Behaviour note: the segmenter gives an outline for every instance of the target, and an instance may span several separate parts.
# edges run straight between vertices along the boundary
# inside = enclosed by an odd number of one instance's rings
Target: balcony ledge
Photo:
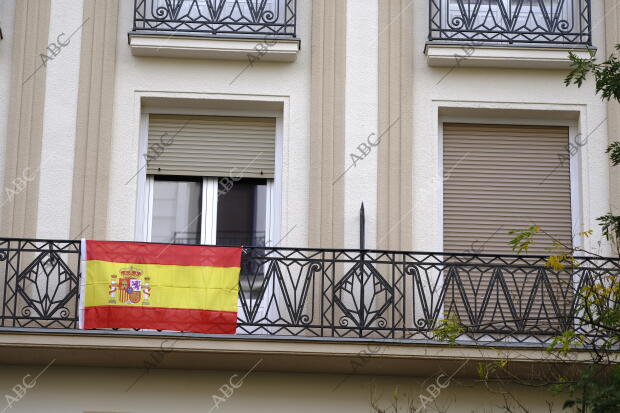
[[[0,365],[47,365],[53,358],[58,366],[140,368],[175,369],[246,370],[261,359],[256,371],[273,372],[413,376],[426,377],[442,371],[459,371],[458,377],[476,378],[478,363],[509,359],[509,373],[524,378],[541,366],[558,365],[558,361],[541,346],[522,344],[517,346],[497,343],[487,346],[460,344],[452,346],[432,341],[406,342],[399,340],[333,339],[306,337],[229,336],[209,336],[194,334],[142,332],[57,330],[0,328]],[[568,361],[561,361],[563,368],[582,369],[590,359],[588,352],[576,350]]]
[[[566,69],[570,68],[569,52],[571,51],[581,58],[586,58],[590,56],[588,50],[584,48],[532,47],[514,46],[472,46],[465,44],[438,44],[428,43],[425,48],[428,65],[435,67],[473,67],[506,68],[533,69]]]
[[[207,37],[160,34],[146,34],[132,31],[129,35],[129,45],[134,56],[162,57],[202,59],[248,60],[252,56],[261,61],[290,62],[295,61],[300,49],[300,40],[291,38],[266,40],[261,37],[251,38],[227,37]]]

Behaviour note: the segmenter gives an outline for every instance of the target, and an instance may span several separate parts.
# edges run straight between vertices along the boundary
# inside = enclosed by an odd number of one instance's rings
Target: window
[[[148,117],[147,162],[145,199],[144,240],[153,242],[234,246],[270,246],[271,232],[275,229],[274,197],[276,120],[272,117],[207,116],[185,115],[153,115]],[[264,278],[265,266],[260,262],[266,251],[259,249],[251,250],[254,260],[242,263],[240,288],[246,300],[252,301],[256,299]]]
[[[508,233],[512,230],[523,230],[533,225],[539,226],[556,240],[568,246],[572,245],[571,187],[568,146],[569,140],[569,128],[560,126],[465,124],[443,124],[443,166],[444,172],[443,193],[444,251],[457,253],[514,254],[508,242],[515,236]],[[496,271],[503,271],[505,286],[519,315],[530,305],[530,314],[551,313],[551,303],[542,301],[542,293],[531,303],[527,302],[534,288],[558,288],[557,297],[561,296],[562,287],[570,278],[570,274],[546,272],[548,282],[537,279],[540,274],[519,270],[518,265],[500,270],[484,264],[485,258],[472,258],[462,270],[463,291],[474,315],[478,317],[486,289],[493,281]],[[499,311],[508,316],[510,311],[502,289],[498,283],[479,323],[493,323]],[[456,286],[446,292],[446,308],[465,319],[467,312],[459,290]],[[548,254],[554,242],[544,236],[530,247],[529,254]],[[560,303],[560,308],[569,308],[570,297],[566,297],[566,303]]]
[[[495,253],[512,253],[508,231],[515,229],[525,229],[532,225],[539,225],[559,241],[567,245],[572,243],[571,194],[569,161],[560,162],[564,154],[568,160],[568,127],[472,124],[444,124],[443,146],[444,178],[444,250],[451,252],[464,252],[472,249],[471,241],[475,241],[475,249],[480,248],[484,242],[484,252]],[[541,241],[532,246],[530,253],[548,253],[547,249],[553,246],[550,240]]]
[[[146,238],[153,242],[188,244],[206,244],[232,246],[258,246],[265,245],[266,241],[269,201],[273,180],[245,178],[234,181],[224,178],[211,178],[197,179],[193,177],[151,176],[148,179],[149,191],[152,195],[151,206],[151,224]]]
[[[149,215],[146,239],[155,242],[170,242],[187,244],[236,245],[264,245],[271,225],[272,192],[275,167],[275,118],[206,116],[150,115],[148,129],[147,176]]]

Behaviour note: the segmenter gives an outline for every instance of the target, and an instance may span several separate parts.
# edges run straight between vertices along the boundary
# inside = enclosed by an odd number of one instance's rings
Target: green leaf
[[[509,241],[511,248],[515,251],[520,254],[524,251],[528,253],[530,247],[535,241],[535,236],[541,232],[540,227],[536,225],[532,225],[526,230],[518,231],[520,230],[513,230],[509,231],[509,235],[517,235],[513,239]]]
[[[618,245],[620,238],[620,216],[615,216],[609,213],[596,219],[600,222],[602,233],[606,238],[608,240]]]
[[[615,141],[610,144],[609,145],[606,150],[606,153],[610,154],[610,159],[612,163],[612,166],[615,166],[620,165],[620,142],[616,141]]]
[[[457,338],[465,332],[465,329],[456,315],[452,314],[447,318],[443,319],[439,321],[438,325],[433,331],[434,338],[439,341],[447,341],[451,345],[455,344]]]

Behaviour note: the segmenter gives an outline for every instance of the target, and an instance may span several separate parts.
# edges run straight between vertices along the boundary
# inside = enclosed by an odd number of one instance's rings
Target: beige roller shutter
[[[147,169],[147,174],[224,177],[273,178],[275,161],[275,133],[276,123],[275,118],[167,115],[150,115],[149,122]]]
[[[444,251],[451,252],[514,254],[508,242],[515,236],[507,234],[511,230],[521,230],[536,224],[563,243],[571,246],[571,201],[568,150],[568,127],[473,124],[444,124],[443,137],[444,201]],[[508,269],[502,274],[514,300],[516,311],[521,317],[539,272]],[[485,266],[460,272],[473,312],[480,311],[487,285],[496,270]],[[496,293],[496,301],[489,304],[482,321],[499,317],[500,311],[509,316],[506,300],[500,291]],[[546,239],[530,247],[530,254],[550,254],[548,248],[552,246],[552,241]],[[448,291],[448,299],[454,299],[461,318],[466,316],[458,292]],[[540,311],[542,317],[551,310],[538,298],[529,315]],[[562,274],[554,275],[545,271],[555,288],[560,286]]]
[[[480,249],[484,243],[484,253],[513,253],[508,243],[512,237],[507,232],[513,229],[523,229],[536,224],[566,244],[571,245],[571,218],[570,175],[568,157],[568,127],[456,124],[444,124],[444,250],[451,252],[463,252]],[[530,253],[547,253],[545,247],[550,247],[552,242],[548,241],[534,246]],[[565,155],[564,162],[560,161],[560,155]]]

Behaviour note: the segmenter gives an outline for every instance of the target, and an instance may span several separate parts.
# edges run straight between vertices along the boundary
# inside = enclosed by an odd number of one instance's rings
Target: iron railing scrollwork
[[[80,241],[56,241],[34,240],[0,239],[0,280],[4,281],[1,290],[2,298],[2,307],[0,311],[0,327],[76,328],[78,306]]]
[[[282,248],[261,246],[243,248],[237,334],[283,336],[420,340],[434,339],[434,329],[446,318],[457,317],[465,328],[460,340],[549,343],[555,336],[569,329],[586,336],[593,330],[579,322],[580,291],[583,286],[616,282],[620,273],[620,259],[576,257],[569,267],[557,272],[547,265],[546,256],[460,254],[355,250]],[[15,239],[0,239],[0,277],[4,282],[1,291],[0,327],[23,328],[77,328],[80,273],[80,242]]]
[[[180,35],[184,34],[199,35],[230,35],[253,36],[296,37],[296,0],[135,0],[134,9],[134,31],[157,32],[173,32]]]
[[[591,0],[430,0],[429,28],[429,41],[448,42],[466,42],[472,46],[487,44],[523,44],[576,45],[591,46]]]

